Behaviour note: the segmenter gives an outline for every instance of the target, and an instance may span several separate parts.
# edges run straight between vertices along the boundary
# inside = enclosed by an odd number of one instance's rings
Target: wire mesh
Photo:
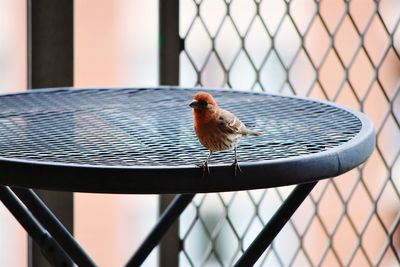
[[[180,85],[189,86],[193,85],[227,87],[246,90],[275,92],[312,97],[337,102],[364,112],[373,120],[377,138],[377,147],[370,159],[362,166],[330,181],[320,182],[271,246],[257,262],[257,266],[399,266],[400,260],[400,2],[393,0],[354,0],[350,1],[278,0],[180,0],[180,35],[185,45],[180,57]],[[242,253],[292,189],[292,187],[232,193],[198,195],[183,215],[181,222],[180,237],[183,241],[183,248],[180,255],[181,266],[231,266]]]
[[[206,149],[200,151],[198,142],[193,133],[191,109],[188,104],[197,90],[186,89],[154,88],[140,89],[112,89],[60,90],[0,96],[0,149],[2,158],[85,165],[122,166],[168,166],[197,165],[207,154]],[[266,160],[279,159],[312,154],[329,150],[344,144],[360,133],[362,124],[359,118],[346,110],[320,102],[267,94],[250,94],[242,92],[210,90],[215,98],[223,103],[226,108],[233,111],[249,126],[264,133],[261,137],[244,139],[241,143],[238,155],[241,162],[257,162]],[[233,151],[217,153],[210,161],[211,164],[232,164]],[[243,101],[249,104],[242,106]]]

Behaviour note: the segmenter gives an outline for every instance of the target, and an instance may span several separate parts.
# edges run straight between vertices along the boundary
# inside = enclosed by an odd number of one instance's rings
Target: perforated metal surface
[[[187,106],[196,90],[170,89],[100,89],[44,91],[23,94],[0,96],[0,156],[3,158],[88,165],[121,166],[170,166],[193,165],[204,159],[206,153],[197,140],[193,131],[191,109]],[[211,91],[221,107],[231,110],[244,122],[263,134],[259,137],[243,139],[239,145],[239,162],[256,162],[262,160],[278,159],[320,152],[336,147],[352,139],[361,130],[361,122],[356,116],[345,110],[318,102],[272,95],[227,91]],[[225,164],[232,164],[232,152],[221,152],[214,155],[210,163]]]

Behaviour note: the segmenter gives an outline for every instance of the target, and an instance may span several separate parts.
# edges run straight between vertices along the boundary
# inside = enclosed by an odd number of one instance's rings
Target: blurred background
[[[323,0],[319,1],[307,0],[230,0],[180,0],[180,35],[184,40],[185,47],[180,56],[180,86],[230,87],[241,90],[252,90],[304,96],[335,102],[366,113],[373,122],[377,136],[377,149],[363,166],[337,178],[320,182],[257,264],[263,266],[399,266],[400,260],[400,0]],[[74,0],[74,87],[134,86],[158,86],[158,0]],[[198,195],[181,217],[180,237],[185,240],[185,248],[180,254],[180,266],[231,266],[290,192],[292,187],[275,189],[233,193]],[[74,194],[74,225],[76,238],[100,266],[120,266],[124,264],[156,221],[158,210],[158,196],[145,196],[86,194]],[[0,0],[0,93],[24,91],[27,87],[26,0]],[[0,266],[27,266],[27,237],[24,231],[0,203]],[[145,266],[158,266],[157,251],[146,261]]]

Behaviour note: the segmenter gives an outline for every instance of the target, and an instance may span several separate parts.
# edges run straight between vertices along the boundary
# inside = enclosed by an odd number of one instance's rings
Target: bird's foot
[[[234,167],[234,176],[237,176],[237,171],[242,172],[242,171],[239,165],[237,160],[235,160],[233,164],[232,165],[233,169]]]
[[[195,165],[201,168],[202,168],[203,172],[203,177],[205,177],[206,173],[209,174],[210,174],[209,165],[208,167],[208,163],[209,162],[205,161],[201,164],[197,164]]]

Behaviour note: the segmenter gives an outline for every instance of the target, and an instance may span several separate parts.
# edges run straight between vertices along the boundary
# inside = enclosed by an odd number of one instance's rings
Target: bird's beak
[[[194,108],[198,107],[198,101],[197,100],[193,100],[189,105],[190,107]]]

